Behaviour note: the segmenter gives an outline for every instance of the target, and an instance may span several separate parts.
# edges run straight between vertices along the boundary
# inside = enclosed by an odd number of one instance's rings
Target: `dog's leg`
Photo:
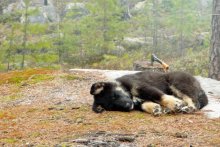
[[[144,102],[141,106],[142,110],[155,116],[158,116],[162,114],[162,109],[160,105],[156,103],[152,102]]]
[[[182,112],[189,113],[195,112],[197,109],[195,106],[195,105],[192,100],[193,99],[189,97],[185,95],[181,98],[183,98],[183,101],[188,105],[182,108]]]
[[[184,101],[181,100],[171,95],[167,95],[165,94],[161,96],[161,100],[159,102],[160,104],[169,110],[173,112],[181,112],[183,107],[185,106]]]
[[[140,98],[146,101],[151,101],[159,104],[164,107],[169,109],[173,112],[180,112],[182,108],[183,106],[184,108],[184,101],[181,100],[171,95],[167,95],[157,88],[147,84],[143,85],[139,86],[141,87],[136,87],[132,89],[132,95]]]
[[[182,109],[181,108],[182,112],[188,113],[191,113],[197,110],[197,109],[194,103],[190,97],[183,93],[179,90],[173,86],[170,86],[170,88],[174,94],[183,100],[186,104],[186,107],[185,105]]]

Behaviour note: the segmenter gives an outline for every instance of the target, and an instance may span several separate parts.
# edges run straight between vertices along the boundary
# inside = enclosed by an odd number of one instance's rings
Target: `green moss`
[[[1,97],[0,98],[0,102],[7,102],[15,100],[20,98],[21,96],[18,94],[11,94],[13,95],[9,95]]]
[[[13,138],[4,138],[6,139],[1,139],[0,142],[12,144],[17,142],[17,139]]]
[[[37,75],[33,75],[30,80],[30,81],[27,82],[31,84],[40,83],[38,82],[53,80],[55,77],[52,75],[43,74],[39,74]]]
[[[146,115],[145,113],[136,113],[134,116],[135,118],[139,119],[143,119],[147,116]]]
[[[54,71],[53,70],[43,69],[25,69],[27,70],[18,71],[14,71],[6,73],[0,73],[1,79],[0,84],[10,83],[11,84],[18,84],[26,82],[30,82],[35,83],[42,81],[54,79],[52,78],[55,76],[51,75]]]
[[[16,84],[20,83],[26,79],[25,77],[21,76],[16,76],[18,77],[13,77],[8,80],[8,83],[12,83]]]

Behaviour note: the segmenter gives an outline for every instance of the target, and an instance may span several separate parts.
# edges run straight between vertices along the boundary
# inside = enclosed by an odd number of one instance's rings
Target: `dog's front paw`
[[[155,116],[160,116],[162,113],[162,107],[159,105],[155,105],[153,108],[152,114]]]
[[[141,108],[142,110],[155,116],[158,116],[162,114],[162,109],[161,105],[153,102],[144,102],[141,106]]]

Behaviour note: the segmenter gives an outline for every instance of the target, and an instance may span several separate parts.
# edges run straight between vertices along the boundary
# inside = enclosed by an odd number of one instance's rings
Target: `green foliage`
[[[194,75],[200,75],[206,77],[208,76],[208,63],[209,57],[207,56],[208,52],[208,50],[203,50],[199,52],[195,52],[191,50],[193,49],[188,49],[186,56],[182,57],[179,59],[174,59],[171,63],[170,68],[171,66],[171,70],[176,70],[185,71],[190,73]]]
[[[0,18],[0,23],[7,24],[5,23],[12,22],[19,22],[20,21],[21,13],[17,12],[13,12],[11,13],[7,13],[2,15],[1,13]]]
[[[4,64],[0,64],[0,71],[5,71],[6,69],[5,65]]]
[[[47,32],[48,26],[47,24],[30,24],[28,28],[29,29],[29,33],[33,35],[38,35],[45,34],[46,30]]]
[[[12,83],[16,84],[20,83],[26,79],[26,78],[22,76],[18,76],[16,77],[12,77],[9,81],[8,79],[8,83]]]
[[[25,67],[46,67],[59,68],[63,65],[68,65],[68,67],[88,67],[118,69],[132,69],[133,61],[141,59],[152,53],[154,48],[152,43],[141,45],[129,44],[128,46],[124,41],[124,37],[137,38],[145,38],[145,41],[153,39],[156,30],[157,44],[157,54],[162,58],[175,57],[179,48],[182,34],[183,51],[188,58],[199,55],[209,48],[210,29],[209,25],[211,20],[211,2],[205,7],[201,5],[200,1],[188,0],[174,0],[152,1],[154,0],[145,1],[144,6],[138,10],[133,8],[140,0],[123,1],[111,0],[93,0],[89,1],[77,0],[71,2],[77,2],[86,4],[82,12],[80,8],[75,7],[67,12],[64,8],[68,1],[54,1],[54,5],[57,12],[61,19],[57,22],[41,24],[33,23],[35,24],[28,23],[26,35],[26,44],[24,48],[24,24],[20,23],[20,16],[27,12],[27,16],[34,16],[41,12],[37,9],[29,7],[30,0],[25,0],[27,11],[23,10],[15,11],[15,13],[7,13],[0,16],[0,31],[4,39],[0,38],[0,70],[7,70],[9,64],[9,70],[19,69],[22,58],[22,54],[26,54],[24,63]],[[198,44],[196,40],[198,35],[202,34],[207,31],[209,34]],[[125,49],[122,53],[118,53],[117,47],[121,47]],[[128,6],[131,17],[125,19],[125,15],[128,14]],[[175,60],[184,60],[179,55]],[[193,52],[186,52],[192,47]],[[202,67],[199,65],[191,68],[197,68]],[[180,65],[176,65],[177,69],[180,69]],[[192,67],[188,67],[183,70],[187,70]],[[199,73],[199,70],[192,73]]]
[[[109,55],[104,55],[104,59],[100,62],[96,63],[93,63],[92,66],[93,68],[110,69],[116,69],[131,70],[133,69],[133,65],[134,61],[139,60],[144,58],[143,54],[141,53],[143,52],[139,52],[133,51],[134,52],[129,52],[124,54],[124,55],[120,57]]]

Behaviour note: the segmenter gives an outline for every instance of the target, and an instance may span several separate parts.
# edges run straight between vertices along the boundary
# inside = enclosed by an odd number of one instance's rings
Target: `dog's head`
[[[100,113],[104,111],[104,110],[111,111],[129,111],[133,109],[134,105],[131,97],[129,93],[123,89],[121,85],[119,83],[115,82],[96,82],[98,83],[94,83],[91,88],[90,93],[91,94],[94,96],[93,111]]]

